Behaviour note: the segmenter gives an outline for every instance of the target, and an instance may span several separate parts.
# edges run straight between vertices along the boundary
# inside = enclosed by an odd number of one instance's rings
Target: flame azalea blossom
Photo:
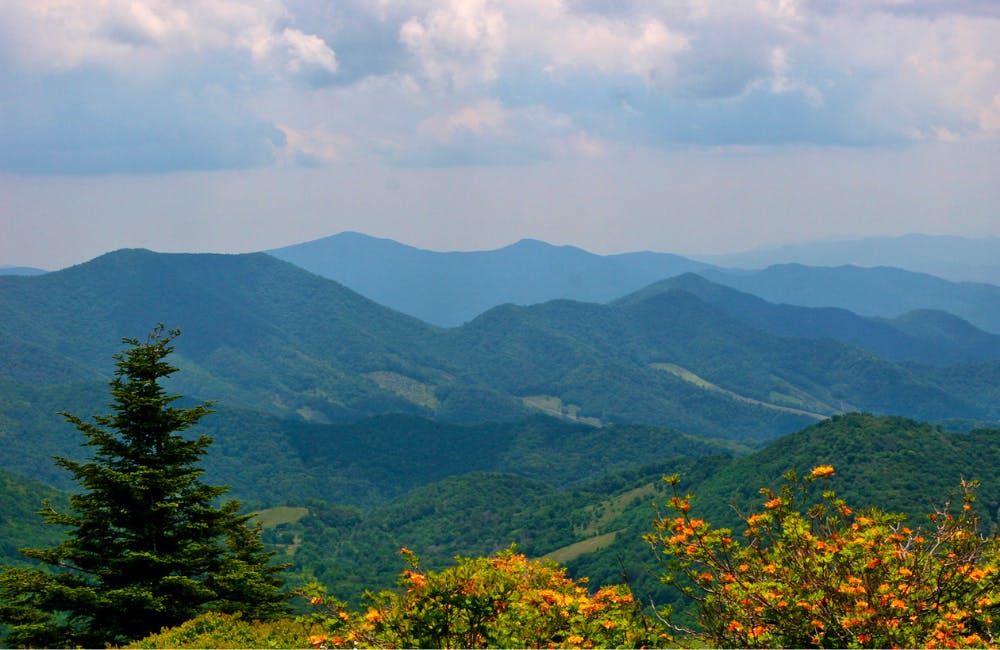
[[[319,615],[332,634],[324,636],[323,647],[613,647],[664,646],[672,640],[665,630],[644,616],[642,608],[625,585],[605,586],[591,594],[583,584],[566,576],[565,570],[550,562],[531,560],[511,548],[492,558],[458,558],[458,565],[439,572],[417,570],[420,561],[413,552],[401,554],[410,567],[402,572],[397,583],[404,589],[368,595],[372,606],[364,615],[342,616]]]
[[[874,509],[849,507],[830,490],[822,489],[815,479],[834,474],[834,467],[821,464],[802,479],[790,471],[779,495],[762,489],[765,512],[743,517],[746,527],[742,541],[735,541],[731,531],[703,524],[695,535],[677,541],[660,519],[646,539],[662,556],[666,570],[662,578],[692,600],[701,628],[687,631],[711,647],[944,647],[995,646],[1000,638],[1000,621],[993,618],[1000,605],[1000,539],[983,535],[974,505],[977,483],[963,481],[957,494],[946,501],[923,526],[902,527],[902,516]],[[687,513],[669,505],[671,530],[690,526]],[[676,492],[679,481],[672,477],[668,482]]]

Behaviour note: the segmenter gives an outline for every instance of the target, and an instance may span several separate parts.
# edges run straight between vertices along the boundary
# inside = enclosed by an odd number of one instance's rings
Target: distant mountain
[[[711,280],[760,297],[770,302],[815,307],[840,307],[861,315],[894,318],[915,310],[937,310],[949,312],[988,332],[1000,335],[1000,286],[985,283],[953,282],[929,275],[890,267],[863,268],[855,266],[813,267],[796,264],[782,264],[751,272],[722,271],[714,269],[704,270],[699,274]]]
[[[377,302],[436,325],[448,327],[460,325],[492,307],[507,303],[529,305],[556,299],[570,299],[588,302],[605,302],[629,293],[657,280],[681,273],[706,269],[711,265],[674,255],[646,252],[601,256],[570,246],[555,246],[535,240],[523,240],[498,250],[467,252],[434,252],[352,232],[346,233],[266,252],[319,275],[332,279]]]
[[[863,347],[893,361],[911,361],[943,365],[969,361],[985,361],[1000,360],[1000,335],[990,334],[957,317],[942,311],[928,310],[914,310],[894,319],[863,317],[845,309],[836,307],[806,307],[768,302],[758,297],[706,279],[694,274],[684,274],[652,285],[643,290],[644,294],[673,289],[688,291],[718,309],[751,325],[778,335],[802,338],[829,338]]]
[[[44,270],[32,267],[18,266],[6,266],[0,265],[0,275],[14,275],[27,276],[40,275],[48,272]]]
[[[843,241],[811,242],[723,255],[697,255],[697,259],[720,266],[752,269],[787,263],[797,263],[810,266],[835,266],[850,265],[866,267],[889,266],[925,273],[956,281],[982,282],[1000,285],[1000,238],[995,237],[978,239],[949,236],[912,234],[896,237],[877,237]]]

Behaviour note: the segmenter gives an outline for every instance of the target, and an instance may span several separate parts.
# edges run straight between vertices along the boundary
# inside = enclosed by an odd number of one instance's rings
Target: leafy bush
[[[350,614],[338,603],[313,592],[312,603],[326,608],[322,616],[328,631],[311,639],[315,647],[528,647],[613,647],[661,644],[670,638],[651,625],[626,585],[604,587],[591,595],[582,583],[571,579],[554,563],[527,559],[512,548],[488,558],[457,558],[457,565],[436,573],[421,571],[418,558],[405,548],[401,551],[409,566],[399,577],[400,590],[367,595],[372,606],[363,614]]]
[[[874,509],[856,513],[831,490],[823,490],[818,500],[812,493],[834,472],[833,466],[818,466],[802,480],[790,471],[779,494],[763,488],[763,511],[745,517],[746,529],[741,543],[728,528],[714,529],[708,522],[691,516],[691,497],[677,493],[678,476],[666,478],[675,491],[669,505],[675,515],[658,517],[647,540],[665,555],[667,572],[663,577],[696,602],[702,630],[687,630],[711,644],[726,647],[946,647],[996,645],[999,628],[995,617],[1000,606],[998,540],[979,535],[980,520],[973,508],[976,483],[962,482],[961,491],[930,516],[926,529],[907,527],[903,517]]]
[[[308,638],[320,631],[317,625],[302,621],[283,619],[269,622],[251,621],[243,618],[238,614],[224,614],[209,611],[176,627],[167,629],[135,642],[126,647],[155,649],[164,648],[309,648]]]

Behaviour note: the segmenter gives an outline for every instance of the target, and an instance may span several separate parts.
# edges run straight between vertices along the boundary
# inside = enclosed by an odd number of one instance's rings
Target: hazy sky
[[[677,253],[721,252],[814,239],[910,233],[1000,235],[1000,3],[990,0],[450,0],[0,0],[0,263],[60,268],[117,248],[140,246],[162,251],[242,252],[277,247],[352,229],[435,250],[496,248],[527,236],[603,252],[649,249]]]

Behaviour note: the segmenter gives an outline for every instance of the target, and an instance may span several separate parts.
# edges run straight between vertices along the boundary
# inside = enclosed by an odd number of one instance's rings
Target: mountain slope
[[[988,332],[1000,334],[1000,286],[966,282],[951,282],[934,276],[887,267],[865,268],[853,266],[825,267],[809,267],[798,264],[781,264],[760,271],[739,273],[730,271],[706,270],[698,273],[710,280],[760,297],[772,303],[785,303],[810,307],[840,307],[861,315],[893,318],[914,310],[929,309],[949,312]]]
[[[371,302],[343,286],[266,255],[165,255],[142,251],[118,251],[79,266],[33,278],[0,277],[0,307],[8,317],[0,323],[0,343],[7,359],[0,376],[16,404],[37,387],[49,400],[63,394],[98,393],[109,374],[122,336],[142,336],[157,321],[184,328],[173,362],[181,368],[170,388],[190,397],[218,399],[225,406],[315,422],[345,423],[378,414],[403,412],[467,424],[516,419],[536,410],[591,424],[636,423],[669,427],[702,436],[761,442],[798,429],[825,415],[858,409],[930,419],[992,420],[999,414],[991,364],[933,369],[891,362],[858,347],[827,339],[779,336],[731,316],[689,292],[675,289],[642,291],[608,305],[561,300],[525,307],[508,305],[492,309],[460,328],[440,329]],[[26,408],[16,407],[20,418],[29,417]]]
[[[801,476],[817,465],[830,464],[837,469],[828,485],[854,506],[874,505],[890,511],[906,513],[913,524],[920,524],[924,516],[956,489],[962,479],[983,481],[977,507],[987,520],[995,523],[1000,499],[1000,429],[982,429],[967,433],[951,433],[929,424],[899,417],[880,417],[869,414],[853,413],[836,417],[780,439],[757,452],[735,460],[721,471],[717,469],[702,480],[683,485],[697,495],[696,504],[711,521],[735,525],[732,505],[745,512],[752,506],[760,508],[759,487],[779,488],[783,473],[793,469]]]
[[[944,278],[957,282],[981,282],[1000,285],[1000,264],[998,260],[1000,238],[992,237],[975,239],[962,237],[911,234],[895,237],[875,237],[855,240],[828,242],[808,242],[775,248],[720,255],[698,255],[698,259],[727,267],[760,268],[772,265],[795,263],[812,266],[829,266],[852,265],[867,267],[890,266]]]
[[[673,288],[688,291],[729,315],[761,329],[782,336],[801,338],[829,338],[863,347],[893,361],[911,361],[943,365],[965,361],[1000,360],[1000,335],[989,334],[956,317],[941,311],[919,310],[909,312],[895,319],[866,318],[842,308],[830,307],[803,307],[795,305],[770,303],[758,297],[708,280],[693,274],[685,274],[659,282],[644,289],[640,295],[648,295]]]
[[[564,298],[590,302],[605,302],[635,290],[653,281],[683,272],[708,268],[706,264],[669,254],[641,253],[601,256],[570,246],[556,246],[533,240],[523,240],[498,250],[444,253],[418,249],[389,240],[370,237],[358,233],[347,232],[329,237],[266,252],[274,256],[341,283],[379,303],[437,325],[450,327],[460,325],[492,307],[507,303],[526,305]]]
[[[137,249],[108,254],[85,264],[33,278],[0,277],[0,307],[8,317],[0,325],[4,348],[12,361],[3,374],[18,381],[60,383],[106,377],[122,336],[140,336],[159,321],[189,332],[178,340],[176,364],[185,371],[177,375],[177,391],[193,395],[208,395],[238,405],[321,420],[350,418],[387,410],[420,411],[418,406],[364,376],[367,372],[392,371],[422,378],[440,372],[420,357],[425,342],[434,335],[434,328],[381,306],[337,284],[265,255],[163,255]],[[520,412],[513,402],[508,413]]]

